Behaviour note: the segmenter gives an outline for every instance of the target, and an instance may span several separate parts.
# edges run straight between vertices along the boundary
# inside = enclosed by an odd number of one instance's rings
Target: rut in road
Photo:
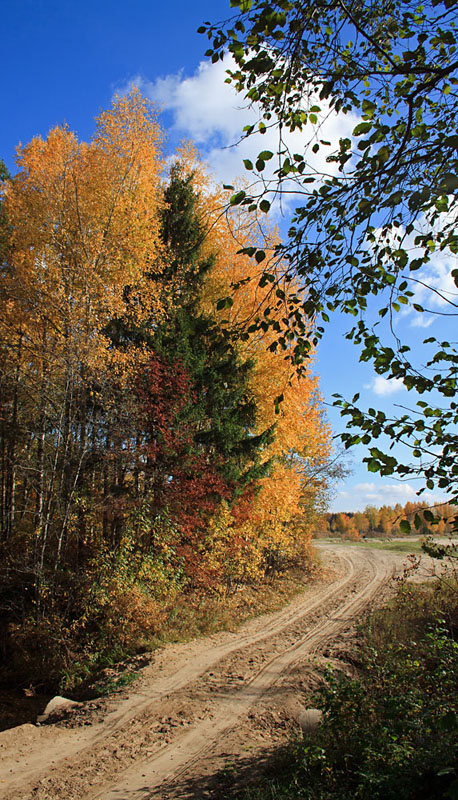
[[[0,794],[6,800],[20,797],[24,800],[52,800],[65,798],[83,800],[145,800],[149,797],[161,797],[161,783],[165,780],[176,779],[190,771],[196,772],[215,741],[225,741],[240,719],[284,673],[306,654],[316,653],[331,640],[336,638],[371,601],[389,580],[398,561],[395,555],[376,551],[362,551],[355,548],[338,554],[345,565],[345,574],[331,585],[322,586],[282,611],[251,622],[237,634],[220,634],[182,646],[177,657],[167,666],[167,647],[163,652],[163,673],[158,673],[154,684],[145,684],[140,691],[135,692],[100,724],[88,730],[41,729],[40,753],[31,753],[16,765],[16,775],[6,772],[6,793]],[[46,749],[52,747],[53,735],[56,747],[50,751],[56,763],[52,767],[44,762]],[[41,753],[41,765],[36,759]]]
[[[302,635],[292,631],[293,643],[271,658],[237,690],[219,698],[218,706],[212,717],[201,722],[175,743],[143,763],[138,763],[131,769],[107,791],[87,795],[87,799],[110,800],[143,800],[157,796],[156,786],[171,776],[177,779],[197,764],[211,747],[216,739],[223,740],[239,719],[278,679],[284,671],[291,668],[303,655],[317,652],[321,641],[327,642],[330,636],[347,627],[349,623],[367,604],[393,574],[392,562],[383,564],[383,570],[374,568],[364,588],[349,599],[345,599],[332,609],[332,615],[326,620],[321,619]],[[350,560],[350,571],[353,577],[355,564]],[[283,641],[288,632],[283,631],[281,637]]]

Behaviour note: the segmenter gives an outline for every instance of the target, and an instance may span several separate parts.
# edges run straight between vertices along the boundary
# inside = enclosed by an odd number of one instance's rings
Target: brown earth
[[[392,577],[401,574],[406,558],[397,553],[322,544],[319,549],[328,568],[326,579],[311,585],[283,610],[250,620],[235,633],[223,632],[182,644],[165,646],[142,671],[136,684],[120,696],[88,703],[57,723],[38,726],[26,724],[0,733],[0,799],[7,800],[168,800],[232,797],[232,783],[251,780],[269,759],[300,728],[297,722],[303,709],[311,706],[310,694],[319,681],[319,668],[325,663],[338,663],[346,669],[349,663],[338,660],[349,650],[355,624],[372,604],[385,598],[393,589]],[[423,559],[423,575],[429,569],[428,559]]]

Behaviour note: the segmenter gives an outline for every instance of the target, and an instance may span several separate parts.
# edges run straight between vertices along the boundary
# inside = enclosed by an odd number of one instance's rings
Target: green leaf
[[[346,448],[370,435],[370,441],[386,435],[396,449],[401,441],[411,445],[409,463],[396,463],[381,454],[368,459],[370,471],[421,478],[421,485],[445,487],[456,499],[458,407],[451,407],[458,390],[458,355],[455,342],[444,353],[421,353],[422,342],[419,335],[415,362],[409,363],[402,324],[395,329],[399,340],[393,350],[389,325],[382,322],[411,304],[419,315],[425,310],[409,286],[418,287],[412,272],[427,272],[433,254],[458,254],[458,235],[450,218],[451,196],[458,192],[457,150],[458,80],[456,75],[457,29],[451,15],[443,11],[457,6],[457,0],[432,0],[431,6],[397,4],[399,14],[387,15],[383,4],[352,3],[355,26],[370,34],[348,43],[349,27],[340,27],[345,12],[332,3],[319,6],[289,0],[231,1],[241,13],[211,30],[213,41],[210,57],[229,49],[236,61],[229,72],[231,80],[241,94],[259,104],[262,118],[244,133],[277,129],[281,143],[318,120],[320,97],[334,114],[345,115],[353,135],[342,136],[336,148],[328,148],[328,163],[313,165],[282,143],[277,153],[264,149],[253,162],[260,173],[274,156],[278,157],[268,190],[282,190],[285,177],[294,175],[301,193],[289,232],[274,254],[283,260],[285,275],[301,287],[295,298],[285,303],[278,333],[288,357],[296,366],[301,352],[299,336],[310,324],[312,341],[322,337],[327,315],[345,313],[354,317],[345,336],[360,348],[361,361],[374,366],[377,374],[400,378],[409,392],[427,395],[434,390],[443,400],[426,407],[398,408],[388,420],[379,410],[372,417],[342,399],[339,406],[353,431],[344,440]],[[236,193],[232,204],[269,211],[264,195],[256,199]],[[321,146],[319,134],[306,145],[309,156]],[[299,104],[304,96],[312,97],[307,109]],[[431,461],[419,459],[425,452],[435,454]],[[458,287],[458,269],[452,269],[452,275]],[[265,259],[264,251],[258,251],[257,260]],[[425,364],[423,376],[417,364]],[[453,320],[443,317],[444,326]]]
[[[216,306],[217,310],[223,310],[223,309],[232,307],[234,302],[232,297],[226,297],[219,300],[218,299]]]
[[[411,525],[409,521],[405,519],[403,519],[402,521],[401,519],[399,526],[402,533],[409,534],[411,531]]]
[[[284,399],[284,396],[285,395],[281,394],[276,397],[274,401],[275,413],[277,416],[280,412],[280,406]]]
[[[252,0],[230,0],[230,6],[231,8],[236,7],[240,7],[240,12],[244,13],[248,11],[252,8]]]
[[[355,136],[359,136],[364,134],[368,132],[372,129],[374,123],[370,122],[363,122],[356,125],[356,126],[353,130],[353,135]]]
[[[440,182],[440,191],[449,194],[454,193],[458,188],[458,176],[453,173],[447,173],[441,177]]]
[[[246,192],[244,191],[240,191],[233,195],[230,199],[230,203],[232,206],[239,205],[246,197]]]
[[[380,467],[380,466],[379,462],[374,459],[372,459],[367,462],[367,468],[369,472],[375,473],[379,471]]]

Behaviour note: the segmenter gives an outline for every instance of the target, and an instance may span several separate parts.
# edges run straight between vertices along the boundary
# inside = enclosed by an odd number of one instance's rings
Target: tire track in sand
[[[383,554],[374,556],[370,551],[366,556],[372,568],[372,574],[364,587],[349,599],[344,599],[326,621],[321,620],[281,653],[269,659],[242,687],[219,700],[214,716],[201,721],[183,736],[148,759],[135,764],[110,788],[86,795],[85,800],[147,800],[158,795],[160,784],[171,779],[178,779],[197,766],[216,740],[223,741],[240,718],[277,682],[281,675],[305,656],[317,652],[351,622],[375,597],[383,586],[393,576],[393,560]],[[355,573],[355,563],[351,575]]]

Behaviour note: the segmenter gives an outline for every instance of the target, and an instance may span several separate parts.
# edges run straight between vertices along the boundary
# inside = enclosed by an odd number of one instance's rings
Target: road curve
[[[28,726],[0,734],[0,798],[6,800],[94,800],[144,800],[161,797],[161,787],[190,773],[198,773],[218,741],[226,741],[251,709],[288,672],[305,657],[319,653],[339,638],[381,593],[403,566],[399,555],[382,551],[327,545],[321,547],[324,560],[338,567],[338,576],[331,582],[313,585],[281,611],[251,620],[234,633],[221,633],[181,645],[166,646],[144,672],[138,687],[95,724],[69,729],[51,725],[38,728]]]

